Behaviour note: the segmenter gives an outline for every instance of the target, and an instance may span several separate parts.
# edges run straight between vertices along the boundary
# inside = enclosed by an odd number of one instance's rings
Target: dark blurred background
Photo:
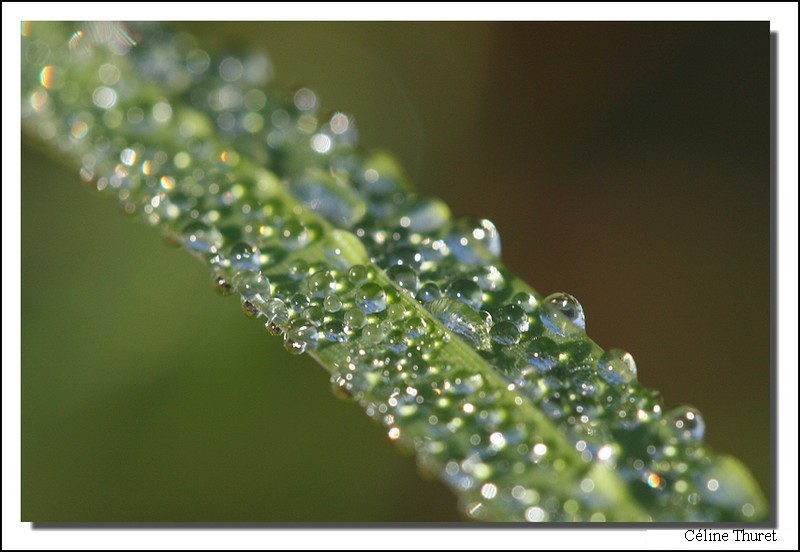
[[[770,220],[769,23],[205,23],[181,24],[207,44],[268,49],[281,85],[306,84],[320,93],[324,107],[355,113],[363,145],[393,150],[409,169],[420,193],[442,197],[456,214],[481,214],[494,221],[502,234],[504,262],[543,294],[566,290],[582,300],[589,334],[602,346],[628,349],[638,362],[640,382],[662,391],[666,405],[692,404],[704,413],[710,446],[743,459],[769,496]],[[436,521],[459,520],[454,498],[443,485],[418,476],[413,457],[403,456],[357,406],[333,398],[325,371],[308,358],[287,355],[278,341],[241,313],[235,300],[214,295],[206,269],[187,255],[163,245],[158,232],[120,215],[111,199],[85,191],[74,171],[26,146],[22,160],[23,519],[39,521]]]

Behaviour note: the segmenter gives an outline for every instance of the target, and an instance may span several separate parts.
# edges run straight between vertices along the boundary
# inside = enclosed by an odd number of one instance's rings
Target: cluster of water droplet
[[[616,348],[604,352],[587,337],[583,308],[575,298],[562,292],[542,298],[502,266],[500,236],[490,220],[467,217],[452,219],[445,203],[409,193],[403,168],[388,154],[361,151],[352,116],[339,112],[321,116],[319,97],[307,87],[286,96],[267,88],[272,69],[265,56],[210,56],[189,35],[168,33],[147,24],[133,32],[116,24],[92,24],[65,35],[63,25],[36,33],[36,24],[23,28],[25,65],[23,117],[27,128],[82,162],[81,177],[97,189],[116,194],[124,210],[162,228],[169,241],[185,247],[212,267],[214,287],[223,294],[238,293],[244,311],[281,337],[289,353],[311,352],[333,370],[332,385],[336,395],[353,398],[386,427],[390,438],[417,452],[421,466],[457,489],[469,517],[535,521],[628,520],[635,516],[595,489],[604,484],[603,467],[616,472],[652,519],[704,520],[752,518],[756,508],[736,493],[702,443],[704,424],[699,411],[681,408],[663,414],[660,396],[638,385],[633,356]],[[468,371],[477,354],[497,371],[492,375]],[[135,34],[148,46],[132,49]],[[545,414],[549,422],[537,422],[537,411]]]

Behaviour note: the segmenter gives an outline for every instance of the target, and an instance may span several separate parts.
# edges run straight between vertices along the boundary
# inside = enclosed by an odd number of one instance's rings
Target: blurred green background
[[[769,145],[769,34],[765,23],[196,23],[181,25],[209,44],[268,49],[281,85],[307,84],[320,93],[324,107],[355,113],[363,145],[393,150],[406,165],[421,192],[443,198],[456,214],[481,214],[493,220],[502,234],[504,262],[542,293],[569,291],[584,303],[589,333],[602,347],[623,346],[636,357],[641,382],[662,392],[667,405],[692,404],[704,412],[710,446],[743,459],[769,495],[770,224]],[[158,232],[121,216],[110,198],[85,191],[75,171],[26,146],[22,158],[22,399],[23,521],[458,521],[454,496],[442,484],[419,477],[412,457],[402,455],[357,406],[339,401],[330,393],[327,373],[309,358],[286,355],[279,340],[242,315],[235,300],[214,295],[206,269],[183,252],[164,246]]]

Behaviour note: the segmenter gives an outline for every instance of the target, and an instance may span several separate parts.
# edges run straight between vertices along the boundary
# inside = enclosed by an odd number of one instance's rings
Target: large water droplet
[[[705,428],[705,424],[702,416],[700,412],[693,408],[684,406],[674,408],[667,413],[665,417],[665,422],[671,430],[673,436],[682,442],[689,444],[700,444],[704,436]]]
[[[631,354],[620,349],[612,348],[605,352],[598,361],[598,371],[600,376],[607,382],[613,385],[628,383],[636,380],[637,374],[636,364]]]
[[[447,295],[451,298],[463,302],[476,310],[480,309],[483,303],[483,298],[480,286],[474,281],[467,279],[459,279],[452,282],[447,288]]]
[[[499,258],[501,253],[500,237],[494,224],[487,219],[478,219],[470,217],[462,217],[455,221],[447,235],[446,240],[447,245],[453,255],[462,263],[473,265],[478,265],[496,262]]]
[[[193,222],[186,226],[182,233],[186,247],[195,252],[212,254],[217,252],[222,244],[223,238],[219,230],[200,222]]]
[[[347,183],[341,180],[330,173],[319,169],[308,169],[298,178],[291,180],[289,185],[290,191],[310,208],[334,224],[348,228],[359,222],[365,214],[367,208],[366,204],[356,191]]]
[[[575,337],[585,333],[585,319],[583,309],[577,299],[570,295],[565,293],[556,293],[547,297],[541,302],[540,309],[540,318],[545,327],[557,335],[564,337]]]
[[[373,314],[385,310],[387,301],[386,291],[379,285],[372,282],[367,282],[359,287],[356,291],[355,296],[355,304],[367,314]]]

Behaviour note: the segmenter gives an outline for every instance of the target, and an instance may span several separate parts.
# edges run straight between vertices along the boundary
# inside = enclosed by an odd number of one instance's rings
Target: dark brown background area
[[[690,404],[701,408],[707,423],[707,440],[716,451],[736,455],[751,468],[765,493],[769,494],[770,217],[769,36],[767,23],[196,23],[184,25],[205,43],[267,48],[274,62],[279,84],[307,84],[319,92],[324,107],[354,113],[364,145],[389,149],[403,159],[421,193],[442,197],[456,214],[480,214],[493,220],[502,234],[504,262],[542,293],[566,291],[578,297],[586,310],[588,332],[602,347],[624,347],[636,357],[641,382],[662,392],[666,405]],[[111,201],[83,190],[75,173],[26,148],[23,154],[23,520],[438,521],[458,519],[453,497],[441,484],[420,479],[411,458],[400,455],[358,408],[332,398],[324,371],[308,359],[285,355],[278,341],[239,313],[235,302],[213,295],[204,268],[161,244],[157,232],[118,216]]]

